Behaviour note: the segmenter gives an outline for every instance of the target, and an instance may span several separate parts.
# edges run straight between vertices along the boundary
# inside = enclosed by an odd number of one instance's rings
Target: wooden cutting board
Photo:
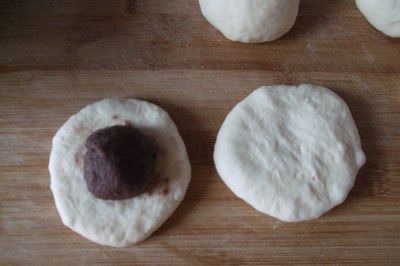
[[[351,0],[328,1],[324,0],[302,0],[299,18],[291,32],[276,42],[256,45],[234,43],[225,39],[202,18],[196,0],[163,0],[21,1],[11,0],[0,2],[0,264],[49,264],[54,265],[116,263],[132,265],[155,264],[177,265],[242,264],[375,264],[379,265],[400,264],[400,41],[386,37],[368,24]],[[155,102],[167,110],[175,121],[187,146],[193,170],[192,180],[185,199],[168,221],[147,240],[138,245],[119,249],[100,246],[90,242],[63,226],[56,210],[49,187],[48,161],[52,136],[67,119],[86,105],[106,97],[134,97]],[[358,127],[367,159],[348,198],[344,203],[317,220],[299,223],[285,223],[261,214],[233,195],[216,174],[212,159],[213,144],[220,125],[233,106],[261,84],[297,84],[301,83],[319,84],[331,88],[348,102]]]

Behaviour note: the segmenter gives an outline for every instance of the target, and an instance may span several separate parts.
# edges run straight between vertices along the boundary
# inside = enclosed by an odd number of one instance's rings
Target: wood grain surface
[[[289,33],[274,43],[253,45],[234,43],[225,39],[202,18],[196,0],[95,0],[23,1],[0,1],[0,264],[44,264],[55,265],[88,264],[166,265],[257,264],[355,264],[400,265],[400,40],[390,39],[370,26],[351,0],[302,0],[298,21]],[[67,119],[86,105],[106,97],[134,97],[155,102],[168,111],[176,123],[187,146],[193,170],[192,180],[185,199],[168,221],[147,240],[138,245],[119,249],[100,246],[90,242],[63,226],[56,210],[49,187],[49,174],[47,168],[52,136]],[[330,87],[348,103],[358,126],[367,159],[347,200],[318,220],[299,223],[284,223],[259,213],[230,192],[217,175],[212,160],[213,144],[220,125],[233,106],[261,84],[294,84],[311,83]]]

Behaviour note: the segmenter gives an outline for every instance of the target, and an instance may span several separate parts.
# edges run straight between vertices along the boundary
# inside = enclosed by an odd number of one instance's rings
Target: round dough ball
[[[400,0],[356,0],[356,4],[360,10],[372,25],[377,29],[381,31],[385,34],[392,37],[400,37]]]
[[[299,86],[266,86],[259,88],[241,102],[229,113],[218,134],[214,151],[214,159],[217,171],[228,187],[237,195],[259,211],[285,221],[300,221],[316,218],[344,201],[353,185],[359,168],[365,163],[365,156],[362,150],[357,129],[346,103],[327,88],[309,85]]]
[[[273,41],[279,38],[290,30],[294,24],[298,14],[299,4],[300,0],[199,0],[201,10],[203,14],[211,24],[223,33],[225,37],[233,41],[248,43],[257,43]]]
[[[51,177],[51,188],[57,209],[65,225],[93,242],[110,246],[121,247],[140,242],[150,235],[172,214],[184,197],[191,177],[191,169],[185,146],[174,123],[166,112],[159,107],[148,102],[131,99],[126,100],[110,99],[106,99],[89,105],[73,116],[61,127],[53,139],[53,145],[50,156],[49,169]],[[85,143],[88,136],[96,130],[115,125],[131,125],[153,141],[157,146],[158,153],[155,165],[157,180],[152,186],[150,191],[129,199],[121,200],[105,200],[94,197],[88,190],[84,178],[83,170],[84,166]]]

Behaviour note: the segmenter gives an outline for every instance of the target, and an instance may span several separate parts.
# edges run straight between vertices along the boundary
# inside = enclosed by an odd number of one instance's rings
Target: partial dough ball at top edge
[[[396,38],[400,38],[400,1],[396,0],[356,0],[356,4],[359,9],[367,19],[374,27],[388,36]]]
[[[365,156],[362,150],[358,131],[349,109],[343,100],[327,88],[310,85],[298,86],[263,86],[256,90],[233,108],[224,121],[218,134],[214,150],[214,159],[217,171],[222,179],[235,195],[242,199],[259,211],[281,220],[291,222],[308,220],[317,218],[345,200],[354,183],[358,170],[365,162]]]
[[[292,28],[298,15],[299,4],[300,0],[208,0],[199,0],[201,10],[205,18],[227,38],[233,41],[248,43],[258,43],[274,41],[282,36]]]

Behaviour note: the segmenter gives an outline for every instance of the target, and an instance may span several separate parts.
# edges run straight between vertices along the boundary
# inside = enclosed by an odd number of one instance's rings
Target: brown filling
[[[88,190],[97,198],[113,200],[119,200],[131,198],[142,194],[149,186],[155,177],[154,170],[156,155],[156,147],[152,141],[136,129],[130,126],[114,126],[95,131],[88,138],[86,142],[87,151],[84,157],[84,178],[86,182]]]

